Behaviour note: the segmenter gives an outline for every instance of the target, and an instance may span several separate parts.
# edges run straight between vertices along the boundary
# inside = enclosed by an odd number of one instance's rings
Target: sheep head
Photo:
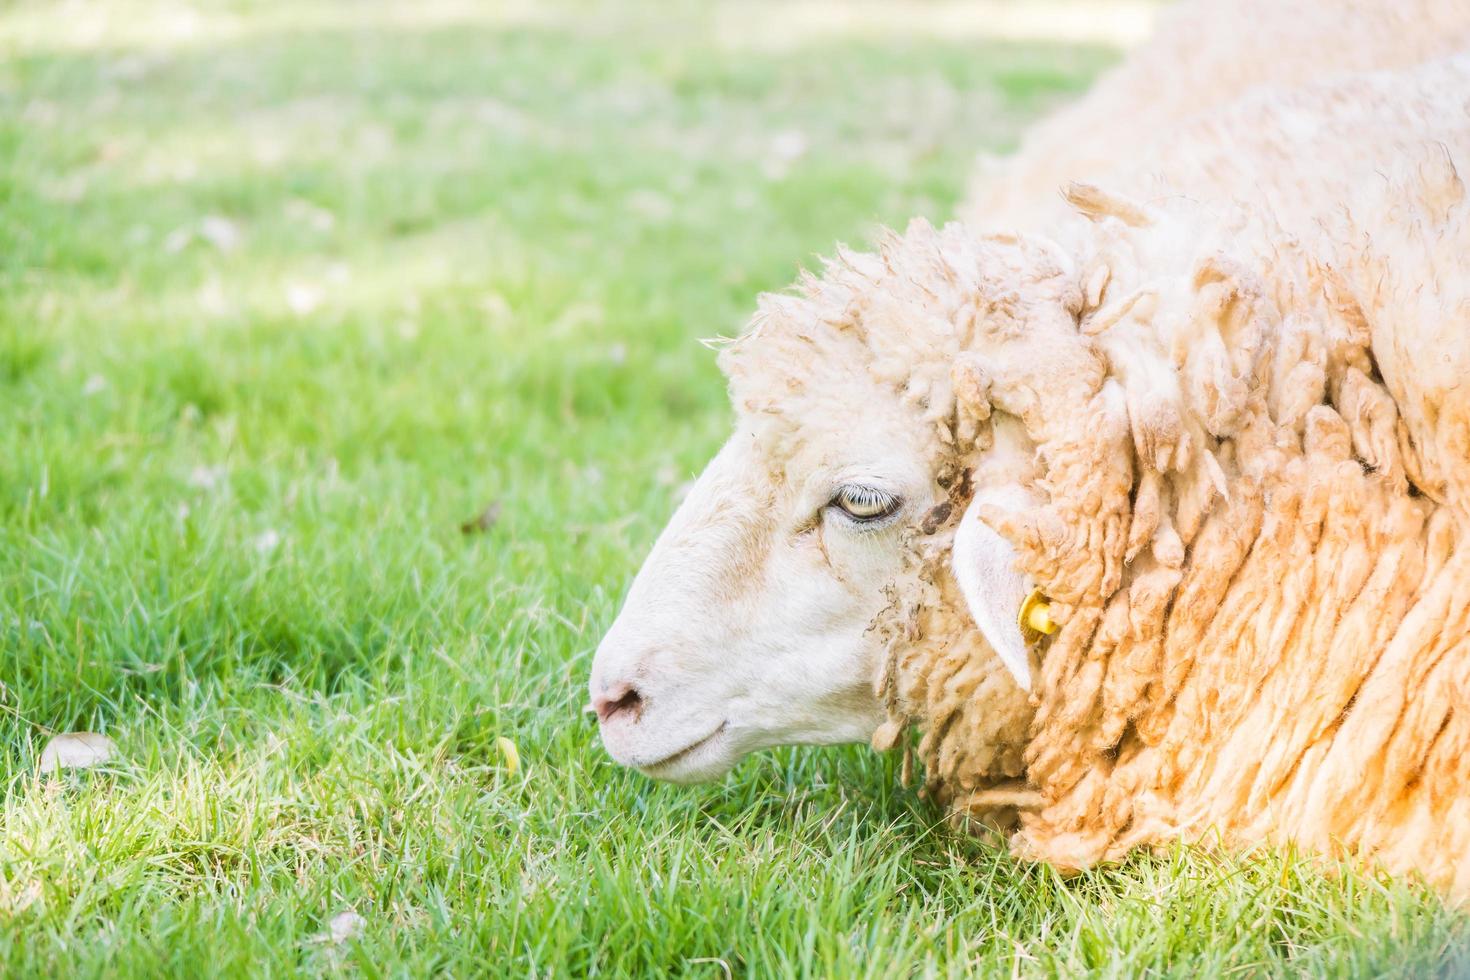
[[[607,748],[616,759],[660,778],[692,780],[720,775],[749,751],[780,744],[896,740],[895,705],[913,695],[889,670],[896,646],[918,642],[972,652],[1010,737],[996,744],[1015,745],[1023,732],[1030,665],[1013,616],[1026,587],[1007,541],[980,521],[981,511],[1035,503],[1035,434],[1047,439],[1048,420],[1036,418],[1039,398],[1009,365],[1038,360],[1055,365],[1060,390],[1078,383],[1077,360],[1100,376],[1084,344],[1048,344],[1048,336],[1075,339],[1079,294],[1063,256],[1048,244],[1011,239],[974,240],[956,226],[938,231],[918,222],[903,236],[889,236],[877,256],[840,252],[821,277],[807,276],[794,293],[765,297],[749,331],[721,355],[738,418],[735,434],[703,473],[654,547],[595,658],[590,690]],[[982,637],[1006,656],[1002,665]]]
[[[878,749],[893,745],[911,722],[925,730],[920,749],[935,794],[975,813],[1014,796],[995,784],[1022,774],[1033,683],[1048,684],[1014,620],[1021,601],[1033,586],[1045,591],[1062,632],[1053,642],[1075,660],[1132,559],[1178,567],[1178,540],[1158,499],[1170,489],[1156,475],[1198,462],[1198,414],[1180,411],[1181,372],[1148,331],[1161,322],[1205,352],[1209,336],[1189,334],[1190,317],[1172,315],[1182,300],[1120,274],[1111,288],[1102,262],[1130,246],[1129,230],[1150,219],[1141,212],[1130,222],[1098,212],[1100,231],[1072,256],[1050,241],[1017,236],[974,237],[957,225],[937,231],[921,221],[883,241],[877,254],[843,253],[790,294],[764,297],[749,330],[721,354],[737,416],[736,433],[698,481],[650,555],[594,661],[590,690],[612,756],[662,779],[692,780],[720,775],[749,751],[780,744],[845,742],[870,737]],[[1225,427],[1240,407],[1229,385],[1202,385],[1212,417]],[[1165,277],[1187,306],[1213,281],[1192,273]]]

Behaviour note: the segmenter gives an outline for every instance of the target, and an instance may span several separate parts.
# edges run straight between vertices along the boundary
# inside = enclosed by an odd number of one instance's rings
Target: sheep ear
[[[980,519],[979,510],[983,505],[1024,506],[1024,493],[1018,486],[977,492],[962,517],[953,540],[951,555],[951,568],[974,622],[1023,690],[1031,690],[1031,666],[1027,645],[1017,620],[1018,610],[1028,591],[1023,576],[1017,567],[1017,555],[1009,543]]]

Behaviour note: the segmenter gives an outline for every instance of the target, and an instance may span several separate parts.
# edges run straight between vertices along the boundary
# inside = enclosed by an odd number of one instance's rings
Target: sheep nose
[[[627,682],[618,682],[608,687],[602,692],[593,695],[592,706],[601,723],[605,723],[621,713],[631,713],[635,720],[641,710],[643,699],[635,687]]]

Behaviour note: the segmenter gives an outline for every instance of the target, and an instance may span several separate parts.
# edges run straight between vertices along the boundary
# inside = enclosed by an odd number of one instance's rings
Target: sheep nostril
[[[620,713],[631,712],[636,718],[642,707],[642,697],[632,685],[625,683],[619,683],[611,686],[604,692],[594,696],[592,704],[600,722],[606,722]]]

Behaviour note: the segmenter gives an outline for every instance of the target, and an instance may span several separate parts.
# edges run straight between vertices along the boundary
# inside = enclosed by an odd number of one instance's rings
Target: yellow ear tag
[[[1051,618],[1049,602],[1039,589],[1033,589],[1021,604],[1018,614],[1018,623],[1023,633],[1029,641],[1039,640],[1041,636],[1054,634],[1059,627]]]

